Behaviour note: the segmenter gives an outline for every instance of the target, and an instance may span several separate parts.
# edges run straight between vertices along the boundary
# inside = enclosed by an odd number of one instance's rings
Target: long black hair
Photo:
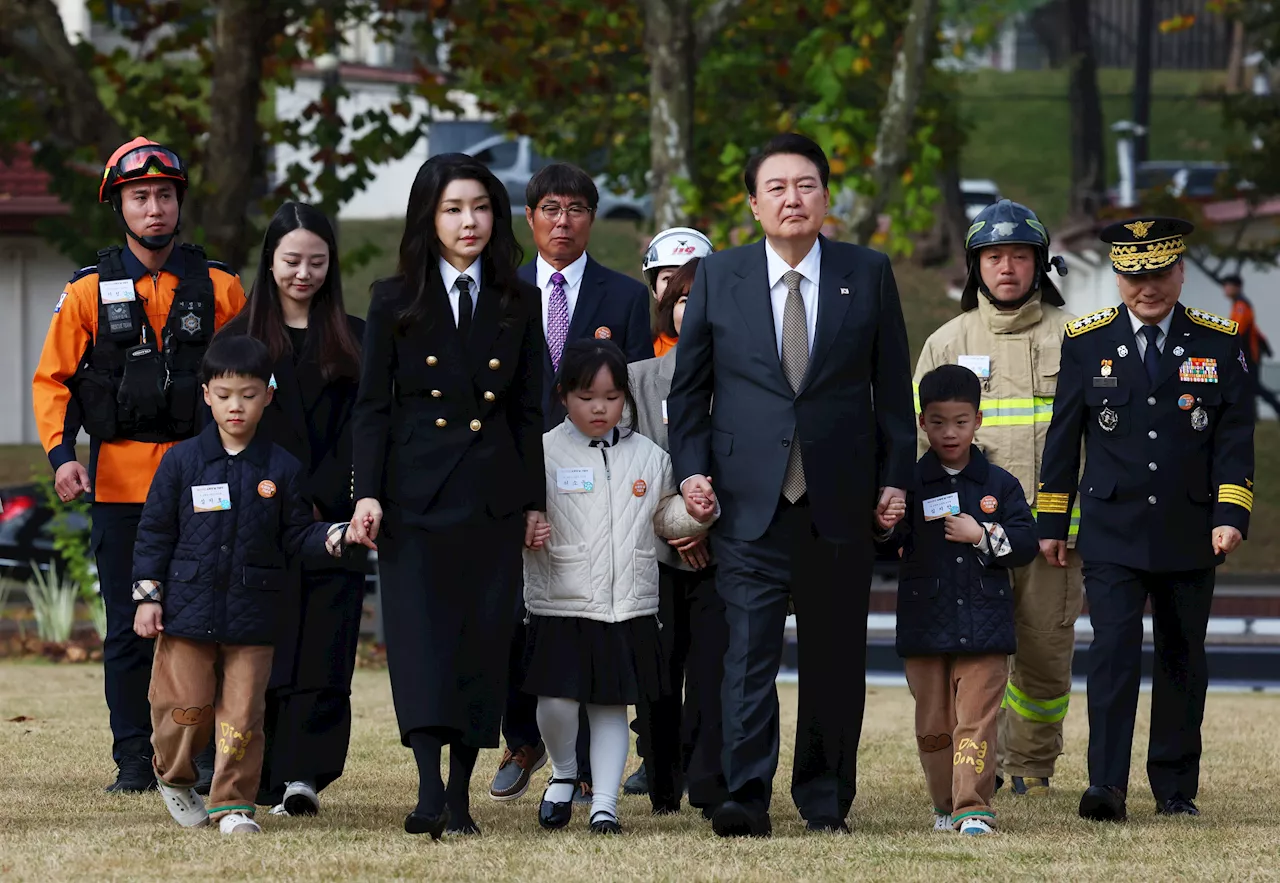
[[[299,229],[306,230],[321,238],[328,248],[329,260],[325,281],[315,292],[309,303],[309,318],[304,354],[318,364],[325,381],[341,378],[358,380],[360,372],[360,343],[351,332],[342,295],[340,266],[336,240],[332,225],[323,212],[306,203],[288,201],[282,204],[273,216],[265,232],[259,263],[246,307],[222,329],[222,333],[247,335],[265,343],[273,363],[294,350],[287,332],[278,290],[272,270],[276,250],[285,235]]]
[[[493,287],[501,293],[504,314],[510,300],[519,296],[521,286],[516,272],[523,259],[523,250],[515,238],[509,197],[505,188],[485,165],[464,153],[440,154],[427,160],[421,167],[410,190],[404,232],[401,240],[397,273],[402,279],[409,302],[398,316],[401,327],[424,321],[429,314],[430,280],[438,271],[441,248],[436,229],[436,216],[443,193],[451,182],[459,180],[475,180],[483,186],[490,199],[493,221],[491,236],[482,253],[481,266],[484,288]]]
[[[632,415],[632,423],[638,410],[630,385],[626,357],[618,345],[609,339],[584,338],[568,343],[564,348],[560,364],[554,380],[556,394],[563,398],[576,391],[590,388],[601,368],[608,370],[615,387],[623,392],[625,405],[623,416]]]

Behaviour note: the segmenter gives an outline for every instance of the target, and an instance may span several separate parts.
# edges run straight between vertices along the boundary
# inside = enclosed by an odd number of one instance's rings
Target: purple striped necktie
[[[569,328],[569,316],[566,289],[566,278],[559,272],[555,272],[550,277],[552,285],[549,301],[547,329],[547,343],[553,368],[558,370]]]

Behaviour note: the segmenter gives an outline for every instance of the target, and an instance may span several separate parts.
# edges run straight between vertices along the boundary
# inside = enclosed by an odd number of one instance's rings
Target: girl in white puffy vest
[[[580,704],[585,704],[590,728],[590,762],[595,785],[589,826],[594,833],[618,834],[617,795],[630,746],[627,706],[667,692],[659,649],[657,536],[679,538],[704,532],[719,513],[705,499],[686,506],[679,494],[667,452],[647,438],[618,425],[627,404],[635,414],[624,354],[611,340],[586,339],[565,346],[556,379],[556,391],[568,410],[566,421],[543,435],[548,511],[531,525],[526,535],[524,599],[529,613],[525,691],[538,697],[537,720],[554,771],[539,808],[539,825],[552,830],[569,824],[578,772],[575,753]]]

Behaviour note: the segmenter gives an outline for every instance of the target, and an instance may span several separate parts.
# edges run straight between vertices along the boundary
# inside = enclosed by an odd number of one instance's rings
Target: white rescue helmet
[[[675,268],[681,266],[693,258],[705,258],[713,252],[712,244],[706,235],[697,230],[687,227],[673,227],[662,231],[655,235],[650,244],[642,263],[642,271],[651,289],[660,270],[666,268]]]

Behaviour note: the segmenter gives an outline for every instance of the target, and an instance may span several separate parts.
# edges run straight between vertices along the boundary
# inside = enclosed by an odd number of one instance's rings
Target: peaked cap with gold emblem
[[[1124,275],[1137,275],[1165,270],[1179,262],[1187,248],[1183,238],[1194,231],[1194,224],[1177,218],[1156,217],[1152,218],[1138,218],[1109,225],[1100,232],[1100,240],[1111,244],[1110,256],[1115,272]]]

